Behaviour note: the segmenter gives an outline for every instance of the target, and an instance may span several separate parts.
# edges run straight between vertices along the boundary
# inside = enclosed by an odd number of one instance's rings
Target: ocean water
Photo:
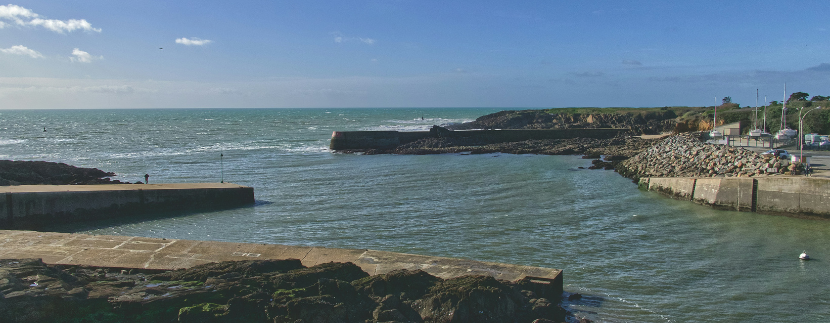
[[[173,217],[154,217],[133,221],[108,221],[58,227],[53,230],[101,234],[372,249],[564,269],[565,292],[583,294],[583,299],[565,304],[579,315],[604,322],[830,322],[830,222],[716,210],[638,190],[634,183],[611,171],[578,169],[591,163],[577,156],[551,156],[492,154],[480,155],[458,154],[415,156],[334,154],[327,149],[332,130],[426,130],[432,125],[469,121],[500,109],[434,109],[318,109],[0,110],[0,159],[53,161],[116,172],[118,180],[136,182],[148,173],[152,183],[199,182],[230,182],[254,187],[257,201],[254,207]],[[804,249],[817,260],[802,262],[796,258]]]

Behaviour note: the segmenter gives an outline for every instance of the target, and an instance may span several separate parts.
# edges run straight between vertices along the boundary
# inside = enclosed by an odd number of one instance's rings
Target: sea
[[[612,171],[585,169],[591,162],[578,156],[519,155],[506,154],[370,155],[332,153],[328,148],[333,131],[378,130],[416,131],[439,125],[466,122],[503,109],[483,108],[323,108],[315,109],[214,109],[0,110],[0,159],[60,162],[81,167],[92,167],[118,174],[113,179],[131,182],[142,181],[147,173],[151,183],[229,182],[254,187],[257,203],[252,207],[172,216],[163,215],[56,226],[53,231],[182,239],[370,249],[563,269],[566,295],[581,294],[563,305],[578,316],[601,322],[830,322],[830,221],[717,210],[639,190],[636,184]],[[799,261],[800,252],[807,251],[815,260]]]

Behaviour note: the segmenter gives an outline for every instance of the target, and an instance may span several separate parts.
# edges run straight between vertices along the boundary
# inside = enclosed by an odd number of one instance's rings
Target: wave
[[[24,139],[0,139],[0,145],[13,145],[20,144],[26,142],[26,140]]]
[[[42,140],[47,142],[54,143],[60,143],[75,142],[79,141],[77,139],[67,138],[45,138]]]
[[[163,148],[146,151],[127,152],[106,154],[102,153],[100,157],[104,158],[125,159],[154,157],[177,156],[183,156],[210,153],[226,153],[235,151],[272,150],[285,153],[312,153],[329,152],[328,140],[319,140],[314,142],[292,143],[281,143],[277,144],[252,142],[234,143],[218,143],[210,145],[196,147],[170,148]]]
[[[457,119],[435,118],[415,118],[417,119],[405,120],[386,120],[382,122],[387,124],[363,128],[363,130],[372,131],[400,131],[404,132],[421,131],[428,131],[433,125],[446,126],[448,125],[474,121],[476,119]]]

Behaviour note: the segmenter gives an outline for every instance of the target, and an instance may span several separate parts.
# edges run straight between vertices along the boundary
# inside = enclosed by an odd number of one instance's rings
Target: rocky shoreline
[[[620,175],[631,178],[635,181],[642,177],[745,177],[787,175],[798,175],[804,173],[804,165],[800,163],[792,163],[786,159],[780,159],[770,155],[763,155],[741,148],[703,143],[702,139],[707,135],[703,133],[697,132],[674,135],[660,141],[651,147],[632,157],[617,164],[615,168]]]
[[[212,263],[174,271],[46,265],[39,259],[1,259],[0,264],[0,316],[12,322],[269,322],[277,323],[352,322],[522,322],[546,323],[577,320],[552,300],[536,295],[530,287],[517,283],[497,280],[489,276],[465,276],[444,280],[419,270],[401,270],[370,277],[353,263],[327,263],[305,268],[298,259],[243,261]]]
[[[761,155],[745,149],[705,143],[707,133],[689,131],[707,126],[704,121],[681,120],[672,109],[652,109],[639,112],[635,109],[605,112],[600,109],[582,108],[570,109],[504,111],[480,117],[471,122],[447,126],[448,129],[435,126],[439,130],[437,135],[387,149],[343,150],[344,153],[421,155],[426,154],[461,153],[482,154],[495,153],[558,155],[583,155],[583,158],[593,159],[591,169],[613,169],[623,176],[637,181],[640,177],[724,177],[790,175],[800,175],[805,171],[803,164],[767,155]],[[495,143],[483,142],[474,137],[457,138],[440,135],[440,131],[475,129],[588,129],[592,128],[621,128],[630,129],[628,133],[611,139],[576,138],[570,139],[553,139]],[[635,135],[661,133],[671,132],[675,134],[663,139],[643,139]]]
[[[642,139],[637,137],[621,136],[610,139],[601,139],[585,138],[563,139],[529,140],[516,142],[494,143],[483,143],[467,138],[444,138],[440,137],[426,138],[390,149],[375,149],[355,151],[345,150],[344,153],[362,153],[370,155],[377,154],[413,154],[418,155],[452,153],[464,153],[468,152],[474,154],[499,153],[557,155],[576,155],[580,154],[599,158],[600,155],[608,156],[610,160],[617,160],[631,157],[653,145],[657,141],[653,139]]]
[[[60,163],[41,161],[22,161],[0,160],[0,186],[23,185],[78,185],[101,184],[130,184],[128,183],[110,179],[109,178],[117,175],[111,172],[105,172],[96,168],[82,168]]]

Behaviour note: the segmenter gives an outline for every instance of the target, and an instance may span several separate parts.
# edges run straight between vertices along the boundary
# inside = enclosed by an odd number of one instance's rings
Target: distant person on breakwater
[[[148,184],[149,174],[145,174],[144,176],[145,180],[145,184]]]

